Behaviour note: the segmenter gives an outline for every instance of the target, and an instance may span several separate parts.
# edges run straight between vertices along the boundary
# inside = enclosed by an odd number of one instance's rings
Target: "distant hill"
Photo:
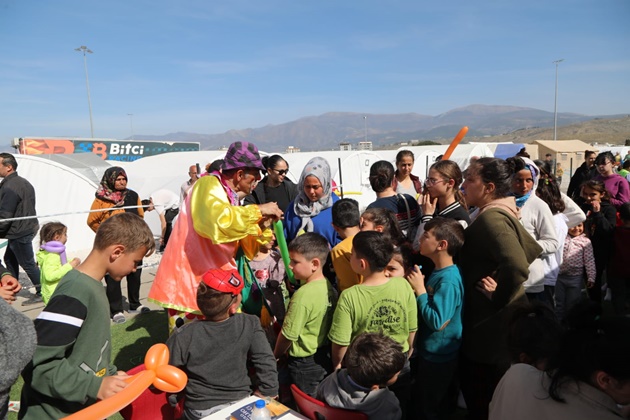
[[[531,108],[508,106],[472,105],[451,110],[435,117],[413,113],[399,114],[368,114],[344,112],[332,112],[317,116],[304,117],[287,123],[256,128],[236,129],[219,134],[173,133],[162,135],[134,135],[135,140],[146,139],[176,141],[200,141],[202,150],[216,149],[240,139],[254,142],[262,150],[280,152],[290,145],[305,151],[337,149],[340,142],[356,143],[365,139],[367,125],[367,139],[377,147],[402,142],[430,140],[444,143],[453,138],[462,126],[470,126],[466,141],[474,139],[486,141],[515,141],[507,138],[516,138],[521,142],[526,142],[520,135],[533,136],[532,140],[553,138],[553,113]],[[627,116],[618,115],[604,116],[591,116],[569,113],[558,113],[558,138],[578,138],[588,142],[584,135],[600,136],[608,120],[630,120]],[[612,137],[622,141],[630,137],[630,131],[621,125]],[[586,122],[593,123],[589,127],[566,132],[564,126],[574,126]],[[551,137],[547,136],[551,128]]]
[[[630,115],[620,118],[594,118],[590,120],[560,127],[557,127],[557,140],[565,140],[578,139],[587,143],[591,143],[624,145],[626,141],[630,141]],[[554,131],[552,126],[551,128],[537,128],[521,129],[508,133],[500,135],[487,137],[466,137],[467,141],[501,142],[530,143],[536,140],[553,140]]]

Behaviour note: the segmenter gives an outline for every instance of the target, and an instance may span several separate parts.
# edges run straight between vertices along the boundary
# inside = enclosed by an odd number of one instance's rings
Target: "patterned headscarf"
[[[96,198],[113,203],[117,206],[123,206],[125,197],[128,190],[115,190],[115,182],[119,175],[123,175],[126,179],[127,177],[126,173],[122,167],[110,167],[105,172],[101,180],[100,185],[95,194]]]
[[[297,216],[301,217],[302,221],[301,228],[308,232],[313,232],[313,224],[311,218],[316,216],[322,211],[332,206],[333,203],[331,193],[331,171],[328,163],[323,157],[314,157],[307,163],[302,172],[298,185],[298,194],[294,202],[294,209]],[[319,200],[312,202],[308,196],[304,193],[304,184],[307,176],[314,176],[319,180],[323,188],[324,194]]]

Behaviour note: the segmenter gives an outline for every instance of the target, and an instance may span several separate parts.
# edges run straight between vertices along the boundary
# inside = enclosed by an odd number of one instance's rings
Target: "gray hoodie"
[[[366,390],[351,381],[346,369],[341,369],[334,372],[324,379],[318,386],[316,393],[316,399],[323,401],[330,406],[363,412],[368,415],[370,419],[377,420],[395,420],[400,419],[402,415],[398,400],[393,392],[386,388],[382,388],[377,390]]]
[[[36,334],[33,322],[25,316],[13,308],[0,297],[0,420],[5,420],[7,416],[9,393],[11,387],[18,377],[21,371],[24,367],[31,359],[34,353],[37,340]]]

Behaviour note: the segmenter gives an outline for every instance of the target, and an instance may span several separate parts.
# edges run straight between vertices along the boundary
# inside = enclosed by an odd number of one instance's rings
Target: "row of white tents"
[[[198,163],[203,170],[206,164],[224,157],[226,151],[199,151],[170,153],[147,157],[131,162],[102,161],[98,156],[89,153],[68,155],[16,155],[19,175],[31,181],[35,189],[37,200],[37,212],[40,224],[55,220],[64,223],[68,228],[69,239],[67,245],[68,255],[85,256],[92,246],[94,234],[86,224],[87,216],[103,173],[109,166],[123,166],[127,172],[129,188],[137,191],[141,198],[148,198],[155,190],[166,189],[179,194],[181,184],[188,179],[187,173],[190,166]],[[405,147],[395,150],[363,151],[333,151],[294,153],[282,155],[289,164],[289,178],[297,183],[303,167],[313,156],[321,156],[330,163],[333,179],[345,196],[356,199],[363,208],[376,199],[368,180],[370,165],[379,160],[387,160],[393,163],[398,150],[411,150],[415,156],[414,174],[424,180],[431,164],[446,151],[447,145]],[[505,157],[514,155],[524,145],[510,144],[483,143],[458,145],[451,157],[463,170],[468,166],[471,158],[491,156]],[[159,234],[159,220],[155,212],[150,212],[145,217],[155,234]],[[39,240],[36,236],[33,247],[38,248]]]

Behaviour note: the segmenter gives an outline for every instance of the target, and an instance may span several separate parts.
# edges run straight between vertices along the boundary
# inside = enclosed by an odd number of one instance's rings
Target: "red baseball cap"
[[[221,269],[210,269],[202,276],[202,280],[205,285],[215,290],[225,293],[229,293],[235,296],[240,294],[244,286],[242,278],[236,269],[225,270]]]

